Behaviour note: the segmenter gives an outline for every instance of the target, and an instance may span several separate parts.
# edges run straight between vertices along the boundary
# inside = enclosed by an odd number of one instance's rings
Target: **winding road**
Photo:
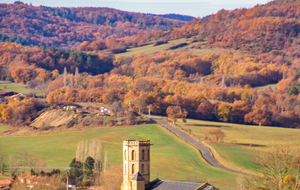
[[[213,157],[211,153],[206,147],[199,143],[194,140],[184,133],[177,129],[165,122],[157,118],[151,117],[151,119],[162,125],[171,131],[185,140],[195,145],[201,152],[205,160],[212,165],[221,169],[227,170],[227,171],[239,174],[250,176],[252,176],[252,175],[238,171],[230,169],[218,163],[216,159]]]

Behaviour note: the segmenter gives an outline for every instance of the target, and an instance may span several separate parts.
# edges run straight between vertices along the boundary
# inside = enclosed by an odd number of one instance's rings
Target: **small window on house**
[[[144,171],[144,164],[142,164],[141,167],[141,172],[143,175]]]
[[[132,150],[132,160],[135,160],[135,152],[136,151]]]
[[[142,160],[146,159],[145,158],[145,150],[143,148],[142,153]]]
[[[133,163],[132,168],[132,174],[136,173],[135,172],[135,168]]]

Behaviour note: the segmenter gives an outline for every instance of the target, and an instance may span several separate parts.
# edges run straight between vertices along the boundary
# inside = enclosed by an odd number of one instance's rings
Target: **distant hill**
[[[148,15],[159,16],[165,18],[174,19],[174,20],[189,21],[193,21],[191,20],[195,19],[195,17],[186,15],[174,14],[150,14]]]
[[[36,7],[38,6],[25,5],[19,2],[12,4],[0,4],[0,34],[6,38],[1,41],[8,41],[20,43],[24,45],[55,46],[64,49],[74,49],[84,41],[106,40],[114,38],[118,38],[135,35],[141,32],[156,30],[168,31],[171,28],[177,28],[183,26],[185,22],[145,14],[122,11],[110,8],[78,7],[80,8],[55,8],[43,6]],[[6,39],[13,38],[10,40]]]
[[[286,55],[287,53],[293,56],[299,57],[300,55],[298,48],[300,47],[300,43],[298,38],[300,33],[300,0],[277,0],[264,5],[258,5],[252,8],[248,9],[245,8],[232,10],[221,10],[205,19],[195,19],[187,23],[180,29],[174,29],[171,35],[174,40],[181,37],[194,37],[199,41],[205,41],[209,45],[213,47],[228,48],[245,51],[252,54],[268,53],[271,52],[275,55]]]

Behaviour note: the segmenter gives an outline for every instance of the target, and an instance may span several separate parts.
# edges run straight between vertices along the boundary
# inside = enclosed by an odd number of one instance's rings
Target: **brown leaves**
[[[212,129],[208,129],[204,134],[204,139],[207,140],[214,141],[218,141],[222,142],[225,136],[225,134],[221,129],[217,128],[210,128]]]

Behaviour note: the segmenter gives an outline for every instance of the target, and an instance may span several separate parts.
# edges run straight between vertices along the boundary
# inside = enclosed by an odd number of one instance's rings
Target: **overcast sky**
[[[190,0],[186,1],[182,0],[115,0],[111,1],[107,0],[49,0],[45,1],[39,0],[20,0],[28,4],[33,3],[31,4],[35,6],[44,5],[54,7],[82,7],[86,6],[99,7],[109,7],[127,11],[144,13],[163,14],[173,13],[186,15],[190,15],[196,17],[201,17],[215,13],[221,9],[232,9],[245,7],[246,8],[250,8],[258,4],[265,4],[271,0]],[[0,0],[1,3],[12,3],[17,0]]]

